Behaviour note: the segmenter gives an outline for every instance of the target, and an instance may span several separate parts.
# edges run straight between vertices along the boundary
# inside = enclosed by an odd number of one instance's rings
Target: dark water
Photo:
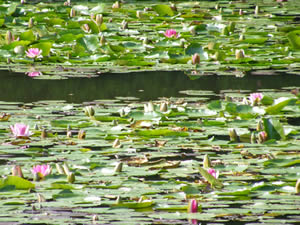
[[[179,93],[179,91],[186,90],[210,90],[215,92],[216,94],[223,90],[231,89],[236,90],[246,90],[255,91],[258,89],[280,89],[284,87],[300,86],[300,76],[287,74],[277,75],[257,75],[249,74],[241,79],[234,76],[204,76],[192,81],[187,75],[182,72],[148,72],[124,74],[105,74],[95,78],[72,78],[64,80],[45,80],[33,79],[23,74],[3,71],[0,71],[0,75],[1,79],[0,84],[1,95],[0,100],[12,102],[14,101],[27,102],[33,102],[41,100],[64,100],[75,103],[100,99],[111,99],[120,96],[124,97],[131,96],[139,98],[143,100],[157,99],[159,97],[173,97],[186,96]]]

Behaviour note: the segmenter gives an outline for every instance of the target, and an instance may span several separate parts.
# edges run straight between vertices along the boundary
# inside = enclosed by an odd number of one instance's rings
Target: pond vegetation
[[[3,94],[0,104],[0,189],[1,203],[0,224],[221,224],[294,224],[300,221],[300,160],[299,147],[300,101],[298,72],[299,68],[299,4],[295,1],[262,0],[254,1],[182,1],[173,3],[152,1],[104,2],[91,1],[43,2],[30,3],[0,0],[0,69],[16,72],[3,76],[0,85]],[[134,71],[142,72],[161,84],[153,83],[151,79],[139,78],[139,74],[123,74]],[[186,84],[178,76],[190,79],[188,85],[177,89],[181,85]],[[168,78],[157,72],[144,71],[168,71]],[[152,95],[136,93],[156,92],[156,88],[161,91]],[[74,99],[65,97],[75,92]],[[114,72],[119,74],[102,75],[108,72]],[[100,96],[96,92],[110,92]],[[51,95],[51,86],[54,93],[64,93]]]

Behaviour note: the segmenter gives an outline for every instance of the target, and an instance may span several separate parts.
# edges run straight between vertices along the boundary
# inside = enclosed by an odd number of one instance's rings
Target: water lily
[[[261,93],[252,93],[251,95],[250,93],[249,99],[252,105],[254,105],[261,101],[262,97],[263,99],[263,94]]]
[[[195,65],[200,64],[200,55],[197,53],[195,53],[192,57],[192,64]]]
[[[219,175],[219,171],[214,170],[216,169],[210,168],[206,170],[208,171],[207,172],[215,178],[218,179]]]
[[[34,71],[30,72],[25,73],[30,77],[36,77],[42,75],[42,72],[38,71]]]
[[[31,48],[27,50],[26,53],[27,57],[32,58],[41,58],[42,56],[41,54],[42,52],[43,51],[38,48]]]
[[[16,123],[13,127],[11,124],[10,128],[12,133],[13,133],[14,137],[19,138],[29,138],[33,133],[29,131],[29,126],[21,123]]]
[[[37,165],[33,167],[32,171],[33,175],[38,176],[40,177],[38,178],[43,178],[51,173],[51,166],[47,164],[43,164],[45,165]]]
[[[189,202],[188,208],[188,212],[190,213],[194,213],[198,212],[198,203],[196,199],[191,199]]]
[[[178,36],[177,32],[175,32],[177,31],[173,29],[169,29],[165,31],[164,35],[169,38],[173,38],[171,37],[177,38]]]

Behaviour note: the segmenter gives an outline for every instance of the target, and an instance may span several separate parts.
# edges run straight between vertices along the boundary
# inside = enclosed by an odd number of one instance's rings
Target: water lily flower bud
[[[42,194],[38,193],[37,192],[38,203],[45,202],[46,202],[46,200],[44,196]]]
[[[255,13],[254,11],[255,15],[258,15],[260,11],[260,7],[257,5],[256,5],[255,9]]]
[[[215,6],[215,8],[217,11],[220,7],[219,3],[218,2]]]
[[[242,9],[239,10],[239,14],[241,17],[244,13]]]
[[[119,110],[120,116],[120,117],[124,117],[126,114],[125,110],[126,109],[122,108]]]
[[[85,139],[86,135],[86,132],[83,130],[79,130],[78,135],[78,139]]]
[[[244,50],[242,49],[237,49],[235,52],[236,59],[243,59],[245,56]]]
[[[115,148],[120,148],[121,146],[120,140],[118,138],[116,139],[115,140],[113,143],[112,147]]]
[[[29,20],[28,24],[28,28],[32,28],[34,24],[34,23],[32,16]]]
[[[13,40],[13,36],[11,32],[11,31],[8,30],[6,33],[6,40],[7,44],[10,44]]]
[[[120,162],[115,166],[114,171],[115,172],[122,172],[123,163],[121,162]]]
[[[197,213],[198,211],[198,203],[196,199],[191,199],[189,202],[188,209],[188,213]]]
[[[190,28],[189,26],[189,31],[192,35],[196,35],[197,34],[196,30],[196,26],[191,26]]]
[[[262,120],[259,120],[257,124],[256,129],[257,131],[261,131],[264,130],[264,126]]]
[[[101,14],[97,14],[96,19],[96,23],[98,26],[102,26],[101,25],[103,22],[103,15]]]
[[[106,41],[104,35],[101,35],[100,40],[100,44],[101,46],[105,45]]]
[[[118,124],[118,120],[112,120],[112,126],[117,126]]]
[[[84,109],[85,115],[89,117],[93,117],[95,115],[95,111],[93,107],[94,106],[86,106]]]
[[[96,221],[99,221],[99,219],[98,215],[93,215],[92,220],[95,224]]]
[[[229,131],[230,141],[237,142],[238,140],[238,136],[236,130],[234,128],[230,128]]]
[[[212,167],[211,162],[211,161],[208,155],[207,154],[204,156],[203,163],[203,168],[207,169]]]
[[[67,179],[69,183],[74,183],[75,181],[75,176],[73,172],[71,172],[67,175]]]
[[[154,106],[152,101],[151,100],[148,104],[148,108],[147,106],[148,110],[148,112],[153,112],[154,110]]]
[[[64,6],[71,6],[71,0],[66,0],[68,1],[64,2]]]
[[[15,47],[14,50],[15,54],[17,54],[21,55],[22,53],[22,56],[25,52],[25,50],[24,46],[20,45],[19,45]]]
[[[46,129],[42,129],[41,134],[41,138],[43,139],[47,137],[47,133]]]
[[[56,169],[58,173],[63,175],[64,173],[65,175],[64,170],[58,163],[55,164],[56,168]]]
[[[192,64],[195,65],[200,64],[200,55],[197,53],[195,53],[192,57]]]
[[[76,12],[75,9],[72,8],[70,11],[70,17],[75,17],[76,16]]]
[[[19,165],[15,165],[12,169],[12,176],[17,176],[23,178],[23,175],[21,167]]]
[[[136,17],[140,19],[143,15],[143,12],[139,10],[137,10],[136,13]]]
[[[177,12],[178,11],[176,6],[175,3],[171,3],[170,7],[173,11]]]
[[[296,194],[299,194],[300,192],[300,179],[298,179],[296,183],[295,190]]]
[[[220,8],[219,11],[220,14],[223,13],[223,8]]]
[[[20,4],[25,4],[27,2],[24,0],[20,0]]]
[[[72,138],[73,135],[71,130],[69,130],[69,132],[68,130],[66,134],[67,138]]]
[[[144,12],[147,12],[151,10],[149,7],[145,7],[144,10]]]
[[[260,133],[259,131],[258,138],[258,143],[262,143],[266,141],[267,139],[267,133],[265,131],[261,131]]]
[[[83,24],[81,27],[83,30],[84,31],[88,33],[91,31],[91,30],[88,24]]]
[[[239,37],[240,42],[241,41],[245,40],[245,38],[244,34],[241,34]]]
[[[123,20],[121,24],[121,27],[124,31],[124,29],[128,29],[128,22],[124,20]]]
[[[162,112],[166,112],[168,109],[167,103],[166,102],[162,102],[160,105],[160,111]]]
[[[120,8],[120,2],[118,1],[116,1],[112,6],[113,9],[117,9]]]
[[[120,204],[122,201],[120,196],[117,196],[116,200],[116,204]]]

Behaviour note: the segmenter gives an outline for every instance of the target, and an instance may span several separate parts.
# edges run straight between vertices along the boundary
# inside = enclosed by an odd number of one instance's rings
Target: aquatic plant
[[[33,134],[30,130],[29,132],[29,125],[26,125],[22,123],[16,123],[15,125],[11,125],[10,128],[12,133],[14,137],[19,138],[28,138]]]

